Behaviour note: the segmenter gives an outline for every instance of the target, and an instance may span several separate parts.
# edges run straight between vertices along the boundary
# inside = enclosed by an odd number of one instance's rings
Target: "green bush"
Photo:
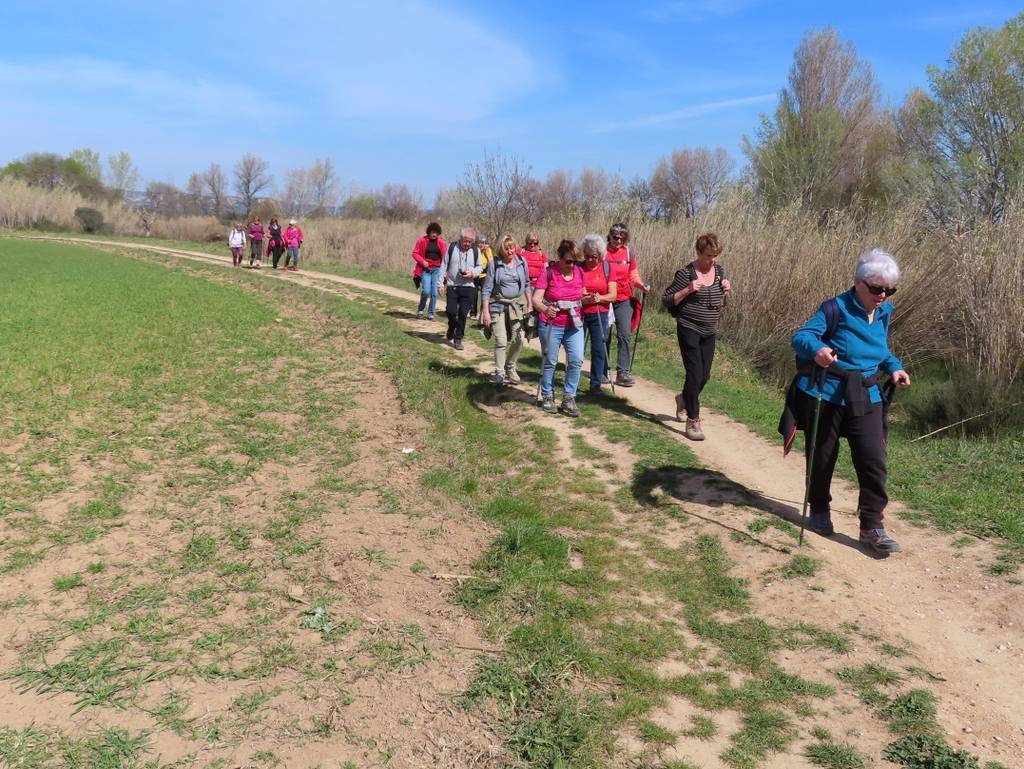
[[[80,207],[75,209],[74,215],[81,225],[83,232],[88,233],[98,233],[102,231],[104,221],[102,213],[95,209],[87,207]]]

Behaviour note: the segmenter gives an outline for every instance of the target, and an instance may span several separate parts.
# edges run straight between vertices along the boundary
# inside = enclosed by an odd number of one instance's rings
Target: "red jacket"
[[[549,265],[549,260],[542,250],[528,251],[521,248],[516,251],[519,256],[523,257],[527,264],[531,286],[536,286],[537,280],[541,273]]]
[[[643,282],[639,273],[635,254],[625,245],[614,251],[608,249],[605,260],[610,264],[611,279],[617,282],[617,296],[616,301],[623,301],[631,297],[633,287],[643,287]]]
[[[431,263],[426,258],[426,249],[430,239],[426,236],[421,236],[417,241],[413,248],[411,255],[413,260],[419,267],[424,268],[440,266],[441,262]],[[446,252],[447,246],[443,238],[439,236],[436,241],[442,260]]]

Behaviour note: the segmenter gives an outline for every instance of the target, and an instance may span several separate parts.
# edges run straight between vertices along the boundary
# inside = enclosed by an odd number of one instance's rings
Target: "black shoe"
[[[900,552],[900,545],[894,540],[888,536],[884,528],[875,528],[871,529],[860,529],[859,542],[867,546],[877,553],[884,554],[890,554]]]
[[[575,397],[565,397],[558,409],[559,413],[572,417],[580,417],[580,412],[575,402]]]
[[[811,532],[827,537],[834,535],[835,531],[830,517],[830,513],[817,513],[811,512],[807,526]]]

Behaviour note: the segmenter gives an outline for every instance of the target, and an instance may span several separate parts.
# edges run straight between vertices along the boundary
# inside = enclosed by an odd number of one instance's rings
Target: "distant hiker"
[[[485,274],[489,264],[493,260],[494,256],[488,238],[485,234],[479,233],[477,237],[477,245],[480,251],[481,262]],[[470,317],[477,317],[479,309],[480,299],[480,291],[478,290],[477,295],[474,301],[474,305],[470,313]],[[476,285],[478,289],[482,289],[484,283],[485,277],[482,276],[476,280]]]
[[[271,219],[268,228],[269,236],[266,255],[272,257],[272,267],[277,270],[279,261],[285,250],[284,239],[282,229],[276,217]]]
[[[265,232],[263,226],[260,221],[260,217],[255,216],[250,223],[248,227],[248,235],[250,243],[250,257],[249,266],[256,269],[260,269],[261,265],[263,241]]]
[[[525,259],[528,266],[531,284],[531,294],[541,273],[550,263],[548,256],[539,248],[539,239],[537,233],[532,231],[527,233],[524,239],[524,247],[517,253]],[[526,335],[527,341],[537,333],[537,314],[532,312],[527,321]],[[543,357],[545,340],[541,336],[542,357]]]
[[[229,233],[228,240],[228,246],[232,255],[233,266],[241,266],[245,248],[246,234],[240,222],[236,222]]]
[[[681,393],[676,395],[676,418],[681,421],[684,411],[686,415],[685,436],[692,440],[704,440],[700,411],[699,396],[710,377],[722,307],[731,285],[718,261],[722,248],[715,233],[709,232],[698,237],[695,243],[696,259],[678,270],[662,298],[665,309],[676,318],[676,335],[685,373],[685,379]]]
[[[590,338],[590,394],[599,394],[607,371],[607,338],[610,331],[608,322],[609,306],[617,295],[617,285],[610,272],[610,267],[605,260],[606,248],[606,241],[601,235],[593,233],[585,236],[581,241],[582,267],[584,278],[584,294],[582,299],[584,327]]]
[[[583,360],[583,335],[582,303],[585,282],[583,272],[577,263],[580,252],[574,240],[561,240],[557,250],[558,261],[541,272],[533,296],[533,304],[541,320],[539,334],[545,339],[540,390],[543,410],[550,413],[555,413],[553,380],[560,347],[565,346],[567,360],[563,401],[556,411],[577,418],[580,413],[575,401]]]
[[[830,485],[838,454],[840,436],[847,439],[859,485],[860,542],[881,554],[896,553],[900,548],[884,529],[883,514],[888,502],[886,456],[888,399],[878,383],[882,372],[891,374],[893,386],[906,387],[912,383],[899,358],[892,353],[887,340],[894,306],[886,299],[895,293],[901,272],[893,257],[882,249],[874,249],[858,258],[853,288],[825,302],[792,337],[792,346],[797,356],[798,374],[791,384],[780,429],[789,447],[797,429],[802,429],[809,441],[816,404],[821,408],[814,455],[807,458],[811,471],[808,496],[811,513],[808,528],[826,537],[834,533],[830,512]],[[820,368],[826,370],[819,403],[818,385]]]
[[[476,244],[476,231],[470,227],[464,227],[460,229],[458,242],[449,245],[443,259],[441,267],[442,290],[446,297],[446,311],[448,322],[446,337],[452,344],[455,349],[462,350],[466,320],[475,301],[477,292],[475,280],[483,274],[480,251]]]
[[[417,318],[421,318],[426,307],[428,319],[433,320],[435,316],[437,298],[440,286],[441,266],[447,246],[441,237],[442,229],[438,222],[430,222],[427,226],[425,235],[420,237],[415,244],[412,251],[414,281],[420,279],[419,287],[421,291],[417,314]]]
[[[634,288],[646,295],[648,290],[639,274],[636,255],[629,248],[629,229],[624,223],[616,223],[611,226],[608,237],[608,249],[605,257],[611,267],[611,274],[617,285],[617,299],[612,305],[617,338],[616,385],[627,387],[631,386],[636,382],[631,372],[631,345],[634,326],[634,313],[640,302],[633,297]],[[610,355],[611,346],[609,338],[608,350]]]
[[[286,251],[284,269],[292,271],[298,271],[299,255],[304,238],[304,232],[298,227],[295,219],[290,219],[288,227],[284,230],[283,235]]]
[[[499,243],[499,256],[492,260],[485,276],[482,292],[481,322],[486,329],[490,329],[495,342],[494,356],[495,362],[494,384],[499,387],[509,384],[518,384],[521,380],[517,372],[517,362],[523,346],[525,331],[525,322],[529,312],[529,278],[528,267],[524,259],[516,253],[518,246],[512,235],[505,235]]]

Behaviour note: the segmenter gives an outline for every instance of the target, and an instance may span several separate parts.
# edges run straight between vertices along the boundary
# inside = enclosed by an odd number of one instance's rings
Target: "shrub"
[[[102,230],[104,222],[103,216],[101,212],[93,208],[85,207],[79,207],[74,210],[74,217],[80,222],[82,231],[86,233],[98,233]]]

